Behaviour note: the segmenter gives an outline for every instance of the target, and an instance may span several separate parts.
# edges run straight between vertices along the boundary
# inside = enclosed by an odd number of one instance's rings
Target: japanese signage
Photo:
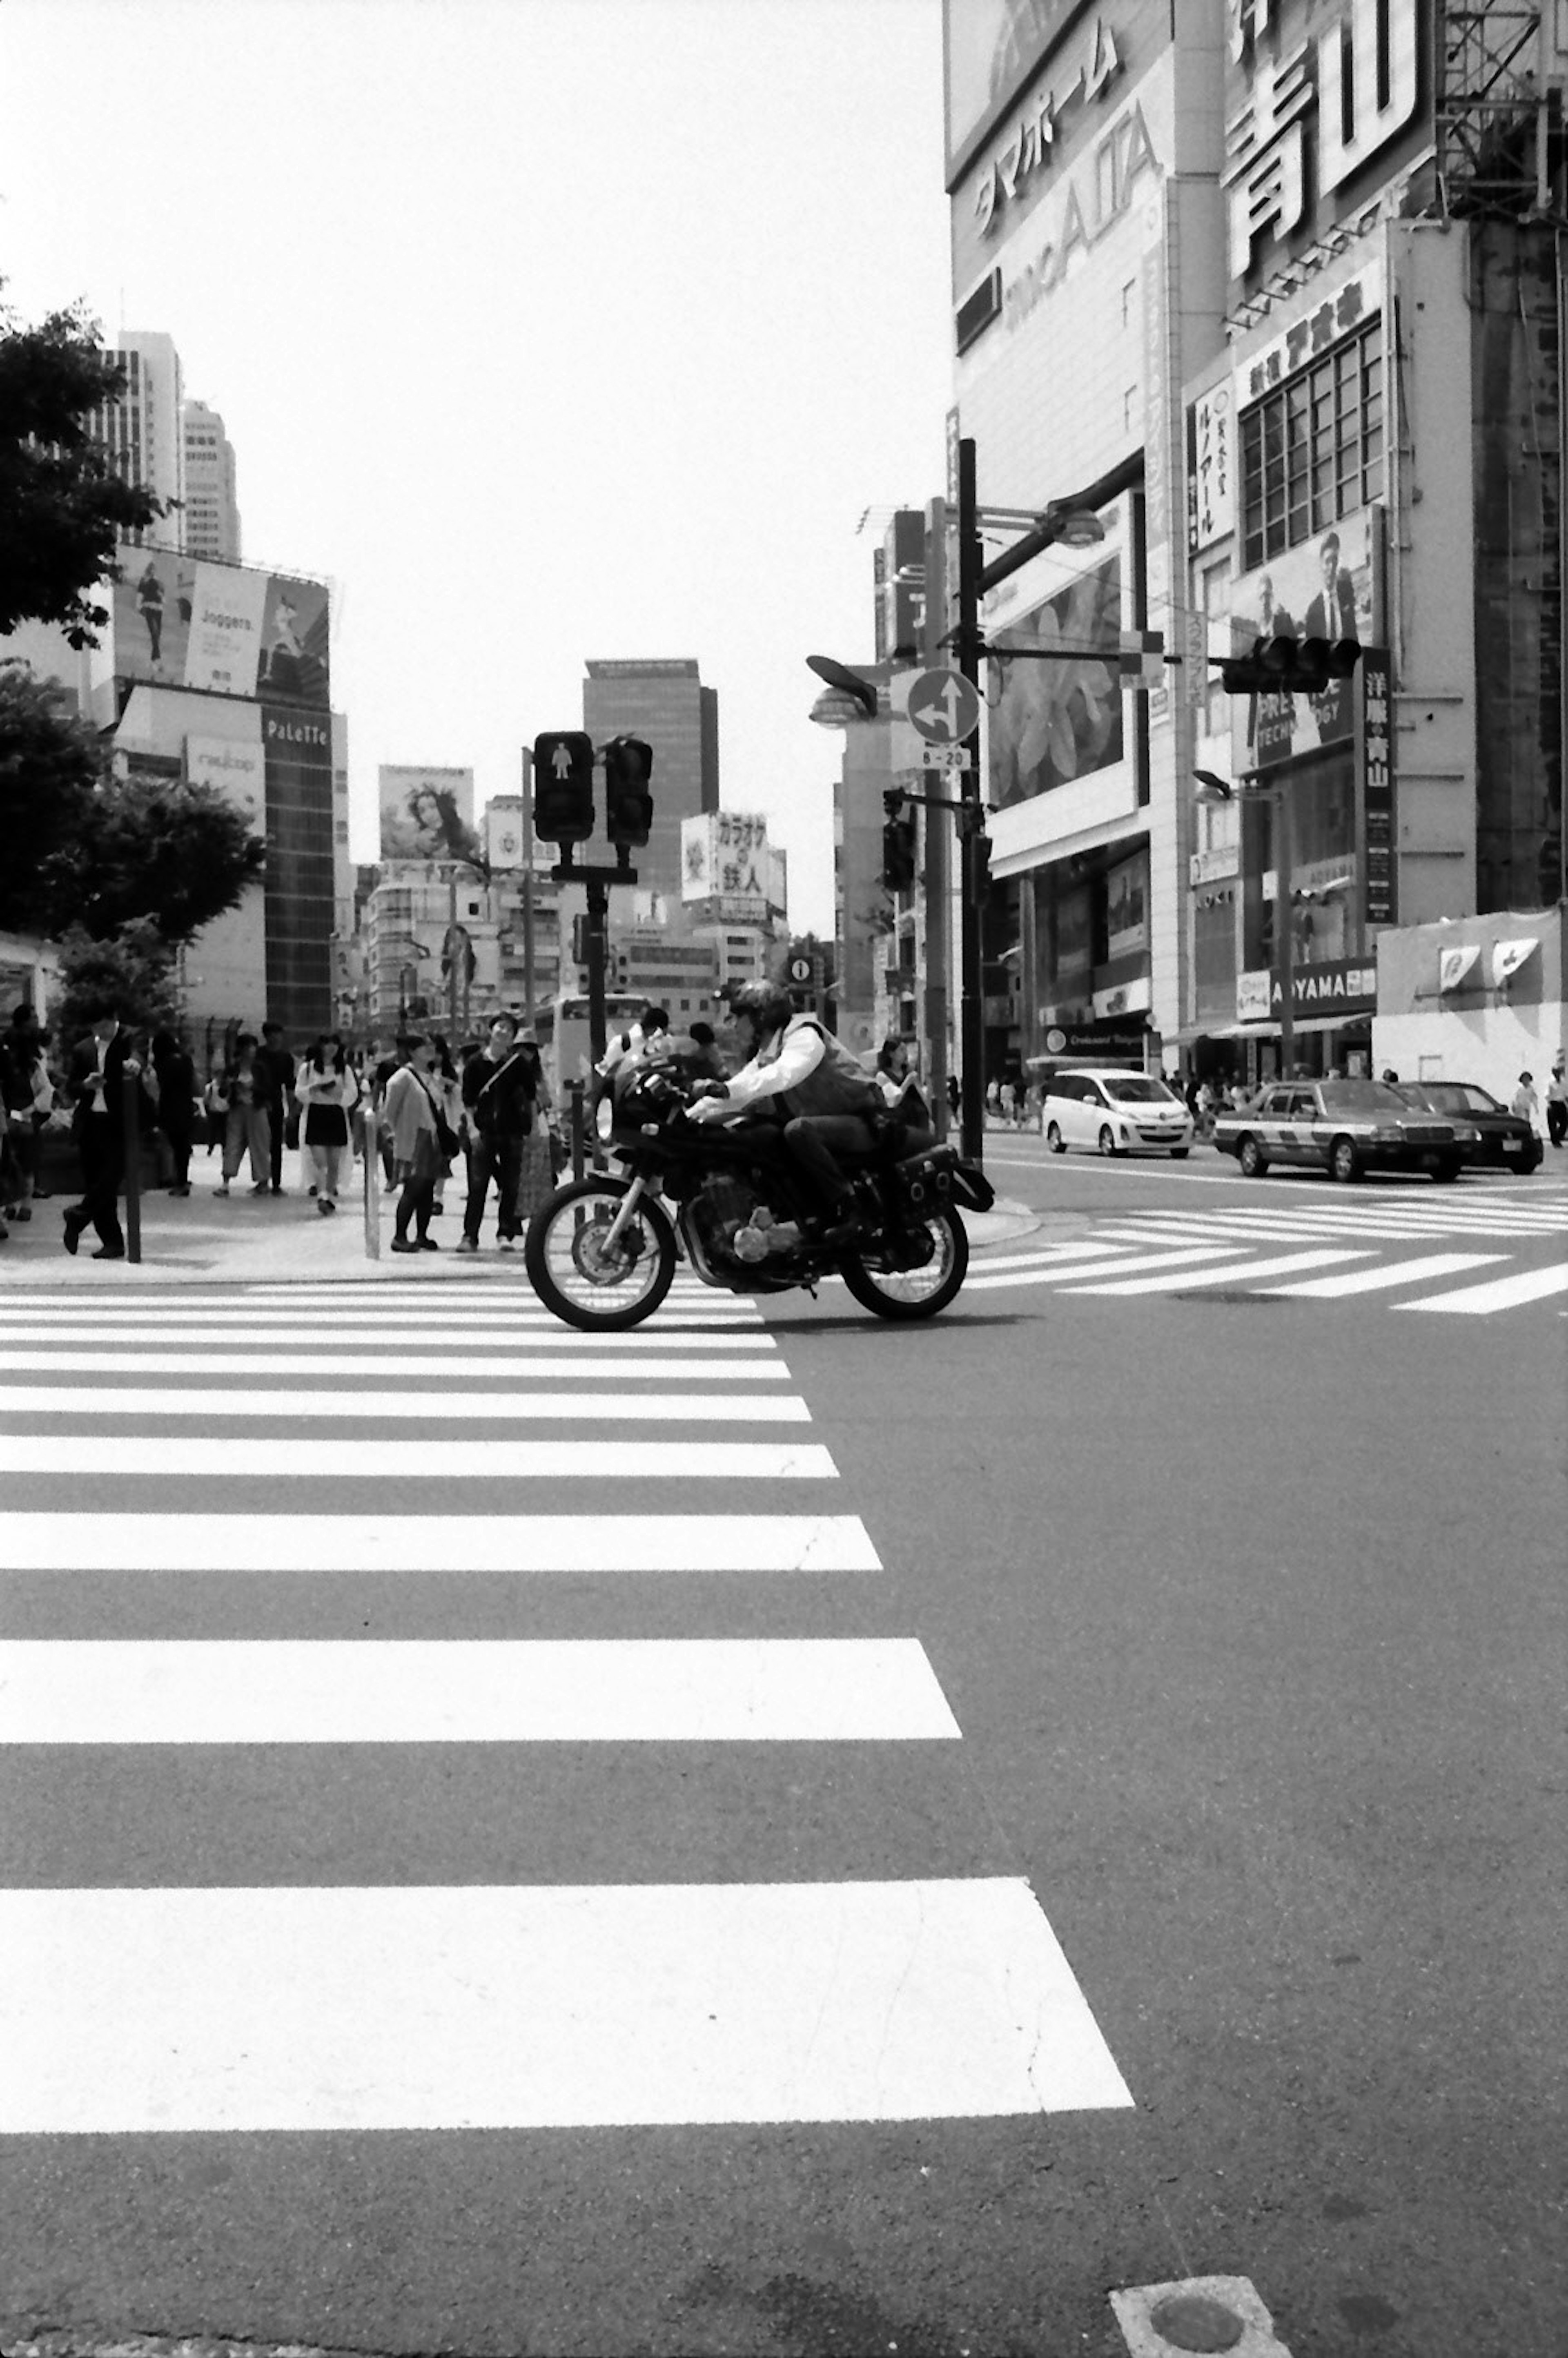
[[[1085,256],[1130,209],[1135,190],[1146,176],[1157,180],[1162,171],[1142,106],[1135,102],[1113,122],[1089,158],[1065,178],[1047,213],[1044,231],[1033,225],[1018,263],[1004,255],[1002,265],[1002,316],[1008,330],[1016,330],[1068,272],[1076,257]]]
[[[1064,32],[1082,0],[945,0],[944,38],[949,187],[980,138]]]
[[[1260,398],[1326,351],[1345,335],[1378,315],[1382,304],[1382,273],[1380,265],[1371,264],[1329,291],[1282,333],[1248,357],[1237,374],[1237,396],[1239,408]]]
[[[200,561],[178,552],[122,545],[118,552],[120,577],[114,585],[114,671],[119,678],[244,698],[298,703],[324,709],[329,706],[329,593],[327,585],[236,566]]]
[[[1305,16],[1284,0],[1231,0],[1231,59],[1242,73],[1241,96],[1227,111],[1223,186],[1227,193],[1230,273],[1242,280],[1270,247],[1313,225],[1317,210],[1414,118],[1418,101],[1418,0],[1344,0],[1334,24],[1295,42],[1282,29],[1286,16]]]
[[[1042,180],[1056,159],[1058,133],[1064,114],[1100,99],[1123,70],[1115,36],[1098,16],[1093,22],[1076,70],[1039,83],[1025,103],[1006,140],[985,163],[975,183],[972,200],[976,223],[981,236],[988,234],[1007,207],[1030,193],[1029,182]]]
[[[701,814],[682,821],[682,902],[712,901],[718,903],[721,916],[762,923],[768,914],[775,869],[767,838],[767,818],[763,813],[726,810]]]
[[[1362,509],[1238,581],[1232,597],[1232,646],[1242,653],[1259,637],[1354,639],[1366,643],[1376,638],[1372,510]],[[1355,728],[1354,678],[1332,681],[1319,695],[1293,692],[1241,694],[1231,698],[1233,768],[1238,777],[1325,745],[1351,741]]]
[[[1347,1021],[1376,1010],[1377,965],[1363,959],[1337,958],[1292,968],[1292,1011],[1293,1019],[1337,1015]],[[1237,1022],[1278,1021],[1284,1000],[1280,974],[1257,968],[1239,974],[1237,985]]]
[[[1198,398],[1192,410],[1188,490],[1188,548],[1195,554],[1232,531],[1234,525],[1235,406],[1228,384],[1217,386]]]
[[[1365,854],[1365,921],[1370,926],[1394,923],[1397,906],[1391,752],[1390,671],[1386,649],[1369,648],[1364,652],[1360,669],[1357,753],[1361,779]]]

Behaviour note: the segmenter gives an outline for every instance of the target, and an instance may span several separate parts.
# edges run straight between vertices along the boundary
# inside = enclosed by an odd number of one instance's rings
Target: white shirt
[[[787,1092],[814,1071],[826,1053],[826,1041],[815,1025],[805,1024],[784,1035],[777,1055],[765,1064],[758,1061],[763,1051],[781,1037],[772,1033],[754,1056],[728,1080],[728,1098],[702,1099],[689,1109],[689,1119],[699,1121],[723,1120],[754,1104]]]
[[[600,1077],[610,1077],[627,1056],[634,1055],[643,1046],[644,1035],[642,1026],[634,1023],[627,1030],[616,1033],[608,1044],[604,1055],[594,1069]]]

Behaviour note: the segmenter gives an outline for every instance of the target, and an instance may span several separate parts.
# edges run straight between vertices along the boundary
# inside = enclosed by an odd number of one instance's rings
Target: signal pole
[[[978,728],[965,741],[969,764],[960,774],[961,803],[975,806],[959,814],[960,895],[961,1089],[961,1151],[967,1160],[983,1161],[985,1021],[979,832],[983,823],[984,796],[979,773],[979,732]],[[976,444],[972,438],[960,438],[957,446],[957,668],[978,691],[981,689],[979,611],[980,557],[976,485]]]

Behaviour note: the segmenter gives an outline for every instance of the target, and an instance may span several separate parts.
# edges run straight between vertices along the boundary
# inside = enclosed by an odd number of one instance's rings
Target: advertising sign
[[[1356,639],[1365,643],[1376,636],[1372,510],[1363,510],[1285,552],[1236,583],[1231,616],[1233,650],[1243,654],[1258,637]],[[1356,682],[1353,678],[1332,682],[1320,695],[1260,693],[1231,698],[1233,767],[1238,776],[1331,743],[1351,741],[1355,729]]]
[[[1121,558],[1119,551],[1086,568],[1040,603],[1007,622],[1000,634],[1009,646],[1054,651],[1047,660],[1032,652],[1000,665],[1000,690],[991,708],[989,740],[991,803],[1007,807],[1112,765],[1123,757],[1123,735],[1119,645],[1121,623]]]
[[[1197,553],[1231,532],[1234,526],[1234,442],[1235,407],[1229,384],[1216,386],[1197,399],[1191,414],[1188,538],[1189,553]]]
[[[724,810],[701,814],[682,821],[682,902],[715,901],[721,915],[739,921],[762,922],[768,914],[770,888],[773,872],[765,813]]]
[[[1377,966],[1363,959],[1338,958],[1292,969],[1292,1020],[1300,1021],[1314,1017],[1338,1017],[1346,1022],[1376,1011]],[[1284,999],[1279,972],[1260,968],[1238,974],[1237,989],[1237,1022],[1243,1022],[1278,1021]]]
[[[473,845],[474,784],[471,768],[424,768],[382,765],[378,773],[381,856],[384,861],[399,859],[430,860],[463,856]]]
[[[264,757],[259,737],[254,741],[188,737],[186,741],[186,774],[191,784],[212,788],[258,832],[265,824],[265,784]]]
[[[945,0],[944,30],[948,186],[979,140],[1076,15],[1083,0]]]
[[[122,576],[113,589],[114,673],[119,678],[246,698],[330,708],[328,585],[242,567],[201,561],[178,552],[123,546],[116,551]]]
[[[1363,654],[1359,680],[1358,771],[1361,778],[1365,853],[1365,920],[1369,926],[1395,923],[1397,907],[1389,660],[1386,649],[1369,647]]]
[[[1149,851],[1145,849],[1108,871],[1106,882],[1108,935],[1107,957],[1114,959],[1145,950],[1148,943]]]

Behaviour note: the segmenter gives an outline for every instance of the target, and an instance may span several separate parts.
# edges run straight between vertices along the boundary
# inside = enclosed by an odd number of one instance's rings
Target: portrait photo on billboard
[[[977,142],[1069,26],[1083,11],[1087,0],[946,0],[944,14],[948,184]]]
[[[474,783],[471,770],[383,766],[379,773],[380,842],[382,859],[429,860],[468,857],[475,849],[473,823]]]
[[[329,591],[323,583],[275,575],[269,577],[263,616],[257,692],[270,701],[299,703],[325,708],[330,703],[329,642]]]
[[[185,683],[197,568],[194,560],[176,552],[122,545],[117,549],[118,578],[113,586],[114,668],[118,677],[170,687]]]
[[[1119,763],[1124,752],[1121,678],[1119,658],[1121,610],[1120,551],[1079,572],[1054,593],[991,633],[992,641],[1025,651],[1017,660],[993,664],[989,736],[991,800],[995,806],[1009,807]],[[1039,660],[1033,649],[1055,650],[1051,660]]]
[[[1230,652],[1245,654],[1258,638],[1356,640],[1365,645],[1376,640],[1373,511],[1364,511],[1329,525],[1238,580],[1232,596]],[[1325,745],[1351,740],[1354,729],[1354,677],[1332,682],[1321,694],[1262,694],[1232,698],[1233,757],[1238,771],[1259,768]]]

